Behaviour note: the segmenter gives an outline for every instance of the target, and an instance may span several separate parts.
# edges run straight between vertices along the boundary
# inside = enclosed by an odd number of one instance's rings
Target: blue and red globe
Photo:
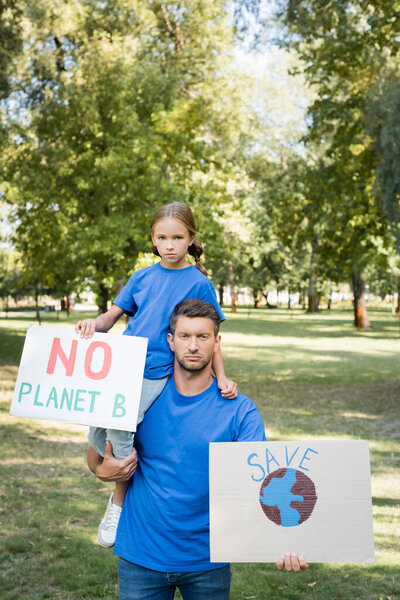
[[[315,486],[311,479],[301,471],[290,468],[280,468],[269,474],[264,480],[261,486],[260,493],[260,502],[263,512],[271,521],[280,526],[285,527],[291,527],[300,525],[310,517],[313,511],[317,498]]]

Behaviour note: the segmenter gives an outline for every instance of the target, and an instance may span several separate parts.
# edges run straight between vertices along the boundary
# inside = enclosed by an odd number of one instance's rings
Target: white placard
[[[284,552],[294,552],[305,557],[309,562],[374,562],[371,490],[368,442],[363,440],[318,440],[314,441],[210,443],[210,553],[212,562],[275,562]]]
[[[43,419],[47,419],[128,431],[135,431],[147,348],[147,338],[99,333],[88,339],[83,339],[71,329],[40,326],[32,326],[27,332],[10,411],[11,415]]]

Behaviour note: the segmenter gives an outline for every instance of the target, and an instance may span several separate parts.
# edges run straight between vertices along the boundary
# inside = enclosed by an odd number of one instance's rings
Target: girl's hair
[[[152,218],[151,223],[151,232],[153,235],[154,228],[158,221],[167,218],[173,218],[182,222],[188,231],[190,236],[194,237],[196,233],[195,222],[192,212],[188,206],[180,202],[175,202],[164,205],[157,209]],[[188,253],[195,258],[195,267],[207,276],[207,272],[205,268],[200,262],[200,257],[203,251],[200,242],[195,239],[188,248]],[[160,256],[156,247],[153,244],[153,253]]]

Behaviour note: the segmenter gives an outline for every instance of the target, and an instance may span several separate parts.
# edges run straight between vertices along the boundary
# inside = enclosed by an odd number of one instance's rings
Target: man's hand
[[[235,399],[237,396],[237,383],[228,379],[225,377],[217,379],[218,386],[220,390],[223,397],[227,399]]]
[[[128,481],[134,473],[137,467],[137,454],[135,449],[133,449],[130,455],[121,460],[116,459],[112,452],[112,444],[107,440],[105,455],[103,460],[92,447],[89,449],[88,458],[88,463],[89,467],[96,475],[100,480],[107,482],[111,481],[116,482]],[[94,452],[98,458],[94,457],[93,454]]]
[[[291,571],[298,572],[301,570],[305,570],[308,568],[308,564],[305,560],[303,556],[298,556],[294,553],[290,554],[291,553],[287,553],[281,556],[278,560],[276,564],[277,568],[281,570],[283,568],[289,572]]]

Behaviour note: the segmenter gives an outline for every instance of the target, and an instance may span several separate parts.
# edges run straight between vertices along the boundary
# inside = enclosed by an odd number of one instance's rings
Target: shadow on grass
[[[53,599],[76,600],[117,599],[117,562],[114,554],[95,545],[97,526],[109,492],[108,488],[88,472],[84,460],[86,445],[83,441],[74,441],[75,431],[61,431],[56,428],[45,431],[28,420],[26,425],[18,423],[5,427],[0,433],[5,451],[2,462],[2,479],[11,482],[6,501],[14,508],[8,514],[6,528],[0,533],[2,582],[0,583],[4,600],[34,600]],[[311,565],[308,571],[295,576],[277,571],[272,564],[234,565],[231,600],[242,600],[254,596],[258,600],[286,600],[310,598],[344,600],[375,600],[380,597],[395,597],[400,590],[400,569],[398,565]],[[376,536],[380,551],[393,552],[396,542],[394,530]],[[395,498],[384,498],[374,498],[374,504],[383,507],[396,508]],[[384,452],[385,458],[390,458],[390,452]]]
[[[2,445],[1,482],[9,482],[2,498],[5,527],[0,530],[3,581],[0,585],[5,600],[40,600],[46,598],[66,600],[81,600],[101,598],[117,599],[116,557],[95,545],[97,526],[105,507],[110,487],[98,481],[87,469],[85,458],[87,445],[83,433],[72,426],[58,427],[31,420],[15,420],[8,418],[8,399],[2,404],[0,416],[5,424],[0,431]],[[276,380],[275,365],[261,365],[254,360],[255,347],[246,347],[250,354],[245,357],[243,345],[240,358],[229,358],[230,365],[240,372],[240,389],[256,400],[274,439],[291,439],[312,437],[369,439],[373,448],[371,454],[373,475],[386,480],[381,488],[376,484],[374,503],[383,532],[376,536],[380,553],[378,565],[311,565],[310,570],[296,576],[277,571],[273,565],[235,565],[231,600],[243,600],[254,596],[258,600],[328,599],[341,600],[374,600],[400,597],[400,569],[393,559],[397,541],[392,523],[399,503],[396,499],[395,480],[399,455],[399,381],[361,383],[357,378],[342,384],[342,362],[356,362],[355,370],[365,370],[371,361],[359,360],[354,353],[345,349],[336,356],[329,350],[317,353],[325,364],[328,357],[341,357],[336,380],[328,384],[315,377],[308,382]],[[309,322],[284,321],[285,315],[276,316],[283,320],[274,324],[271,311],[269,319],[253,318],[254,335],[271,335],[271,324],[275,329],[275,335],[283,337],[293,336],[290,327],[295,326],[295,337],[302,338],[317,323],[316,337],[341,337],[326,330],[331,323],[357,337],[350,320],[309,317]],[[10,365],[17,365],[25,334],[22,323],[20,331],[7,327],[2,329],[10,343],[3,355]],[[247,334],[247,317],[239,316],[228,323],[226,327],[238,327],[237,332]],[[382,331],[388,331],[394,339],[390,318],[379,314],[384,321]],[[314,352],[306,348],[304,363],[310,362]],[[371,354],[383,363],[391,357]],[[10,381],[16,370],[14,366],[7,371]],[[14,342],[20,353],[15,355]],[[277,352],[284,353],[281,344]],[[299,372],[305,367],[299,363]]]
[[[372,502],[374,506],[392,506],[399,507],[400,505],[400,497],[398,498],[390,498],[372,497]]]
[[[396,338],[400,335],[400,320],[388,311],[371,311],[370,316],[372,323],[372,330],[358,330],[354,327],[351,311],[333,311],[329,313],[314,315],[308,315],[302,311],[296,311],[292,312],[281,310],[271,312],[262,309],[258,311],[241,309],[237,314],[227,314],[227,321],[222,324],[222,333],[228,332],[264,336],[262,335],[281,337],[316,338],[320,337],[339,338],[344,336],[349,337],[372,337],[377,339]]]
[[[34,440],[35,448],[34,454],[28,454],[28,456],[35,457],[43,456],[45,457],[62,456],[77,452],[77,448],[83,449],[86,443],[81,428],[75,430],[73,425],[69,426],[67,423],[65,427],[51,427],[51,422],[31,419],[27,420],[17,417],[19,422],[13,422],[14,417],[9,417],[6,424],[0,426],[0,438],[5,447],[3,451],[3,456],[15,457],[21,457],[20,450],[16,454],[13,442],[17,441],[18,447],[30,446]],[[8,414],[8,410],[3,403],[0,407],[2,412]],[[4,468],[4,459],[0,466]],[[24,451],[23,457],[26,459],[26,455]]]
[[[398,445],[400,438],[400,418],[399,381],[380,382],[371,384],[324,385],[288,382],[274,382],[267,385],[261,381],[252,381],[239,388],[255,400],[264,420],[268,435],[278,439],[292,439],[295,435],[307,440],[307,436],[332,438],[343,437],[367,439],[379,446],[379,452],[384,445],[394,465],[399,458]],[[374,449],[374,456],[379,458],[378,449]]]
[[[346,350],[314,349],[305,347],[281,346],[260,347],[257,353],[253,348],[242,346],[238,348],[232,344],[226,344],[223,348],[225,369],[229,377],[238,382],[240,391],[253,398],[257,403],[266,401],[270,390],[279,386],[282,391],[289,390],[295,400],[305,407],[309,394],[313,395],[316,388],[324,398],[324,390],[337,390],[337,399],[345,398],[351,402],[352,397],[350,392],[354,393],[360,403],[360,412],[364,412],[362,408],[364,401],[362,394],[370,397],[369,388],[374,391],[374,398],[380,405],[388,390],[393,389],[398,402],[400,397],[400,386],[398,360],[395,349],[377,348],[370,346],[359,352],[351,349]],[[382,386],[378,391],[377,385]],[[330,399],[334,399],[331,393]]]
[[[1,598],[8,600],[37,600],[46,598],[72,600],[103,598],[117,599],[117,577],[116,556],[96,544],[97,527],[104,511],[111,488],[101,482],[87,469],[86,460],[87,444],[83,438],[83,431],[49,427],[43,430],[41,422],[26,421],[19,423],[7,423],[0,431],[0,438],[2,442],[1,481],[8,481],[7,493],[2,494],[10,508],[0,533],[1,574],[0,579]]]
[[[310,599],[335,600],[377,600],[381,598],[397,598],[400,591],[400,570],[399,566],[387,567],[381,567],[374,565],[346,565],[312,564],[307,571],[298,574],[279,572],[274,565],[261,565],[233,565],[233,574],[231,600],[237,600],[245,598],[255,598],[259,600],[275,600],[279,599],[298,600]],[[246,590],[245,594],[241,593],[242,589]]]
[[[1,327],[0,332],[0,365],[19,365],[25,338],[26,330]]]
[[[49,526],[42,529],[43,537],[30,539],[23,535],[16,535],[8,540],[2,558],[2,572],[7,575],[1,582],[3,600],[40,600],[44,599],[87,600],[102,598],[113,600],[118,598],[117,557],[103,548],[98,547],[94,542],[83,539],[80,533],[71,530],[63,531]]]

